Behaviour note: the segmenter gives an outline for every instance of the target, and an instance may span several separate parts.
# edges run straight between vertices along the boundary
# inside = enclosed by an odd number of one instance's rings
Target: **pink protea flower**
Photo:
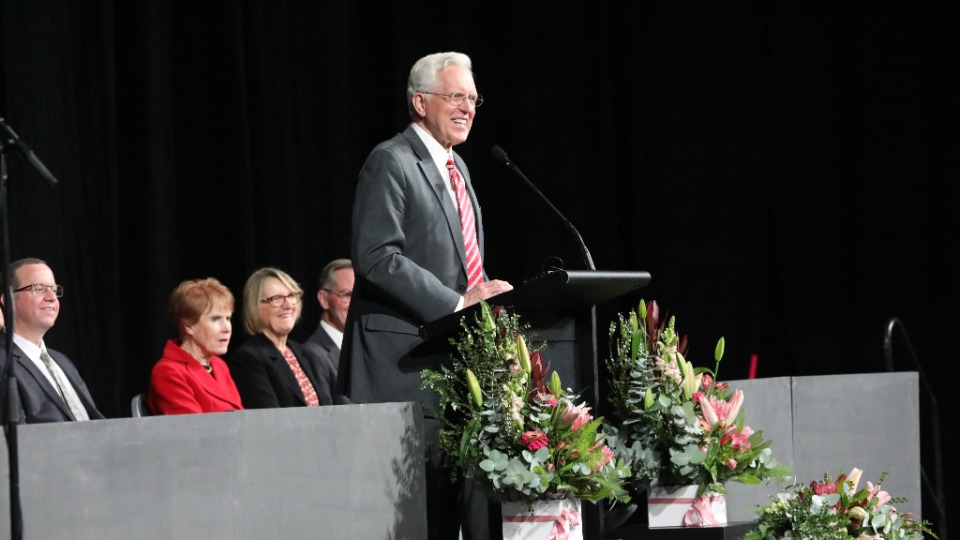
[[[522,436],[520,441],[521,445],[526,447],[529,451],[535,451],[548,445],[549,441],[546,434],[539,430],[525,432]]]

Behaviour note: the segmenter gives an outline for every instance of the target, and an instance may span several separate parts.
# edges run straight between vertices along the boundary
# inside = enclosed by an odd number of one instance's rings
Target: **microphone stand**
[[[935,484],[931,487],[931,480],[925,467],[921,466],[921,475],[925,485],[932,492],[936,509],[941,519],[940,532],[939,536],[941,540],[947,540],[947,510],[944,495],[943,479],[944,475],[942,462],[941,447],[939,409],[935,394],[920,363],[911,341],[904,325],[899,319],[894,317],[889,321],[884,334],[884,350],[886,371],[892,373],[894,369],[893,346],[894,331],[898,331],[914,368],[917,370],[924,396],[928,399],[931,426],[932,430],[932,446],[934,465],[934,474]]]
[[[4,399],[0,399],[0,420],[4,426],[8,451],[9,472],[11,540],[22,540],[23,527],[19,488],[19,465],[17,429],[19,421],[19,399],[17,383],[14,373],[12,352],[15,315],[9,256],[10,251],[8,213],[6,147],[15,148],[35,171],[53,187],[58,181],[40,160],[26,143],[22,141],[10,125],[0,115],[0,236],[5,288],[3,314],[6,327],[3,331],[5,342],[3,380],[0,386],[0,394]]]
[[[2,138],[0,138],[0,240],[3,252],[4,294],[3,314],[5,326],[3,333],[5,349],[4,358],[3,383],[0,387],[0,394],[6,399],[0,400],[0,421],[4,424],[8,456],[11,540],[21,540],[23,527],[19,491],[19,468],[17,431],[19,410],[19,400],[17,383],[13,373],[12,339],[14,327],[13,291],[9,269],[9,253],[7,175],[6,157]]]
[[[576,238],[578,241],[586,268],[590,270],[596,270],[595,266],[589,251],[582,237],[579,232],[574,226],[540,191],[521,171],[509,158],[505,152],[498,146],[491,147],[491,155],[497,160],[502,162],[519,176],[542,200],[563,222]]]

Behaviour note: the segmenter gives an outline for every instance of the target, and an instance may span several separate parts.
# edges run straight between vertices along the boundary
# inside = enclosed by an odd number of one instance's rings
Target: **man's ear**
[[[412,98],[412,102],[414,110],[419,119],[425,117],[425,98],[423,94],[419,93],[415,93]]]
[[[318,302],[321,308],[325,311],[329,309],[329,300],[327,296],[323,290],[318,290],[317,296]]]

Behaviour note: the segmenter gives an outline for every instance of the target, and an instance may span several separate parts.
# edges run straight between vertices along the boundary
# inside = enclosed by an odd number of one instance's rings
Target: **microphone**
[[[0,137],[3,143],[14,146],[21,154],[26,161],[51,185],[55,185],[59,182],[39,159],[28,145],[22,141],[10,125],[0,116]]]
[[[491,149],[491,155],[497,160],[501,162],[516,173],[546,204],[561,220],[573,234],[576,238],[580,246],[581,251],[586,267],[590,270],[596,270],[591,256],[587,247],[580,234],[574,226],[536,187],[509,158],[504,150],[495,145]]]

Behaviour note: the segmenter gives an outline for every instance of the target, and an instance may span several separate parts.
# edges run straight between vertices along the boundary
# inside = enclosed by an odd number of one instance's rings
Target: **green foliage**
[[[835,481],[825,475],[823,480],[805,485],[794,485],[773,497],[771,503],[758,509],[758,517],[755,527],[743,536],[740,540],[774,540],[789,539],[844,540],[858,539],[865,540],[922,540],[925,534],[937,539],[926,521],[917,522],[909,515],[898,512],[891,504],[906,501],[901,498],[892,498],[881,489],[884,473],[876,485],[868,483],[868,488],[857,490],[860,474],[859,469],[854,469],[850,475],[840,474]]]
[[[744,425],[743,394],[715,380],[725,346],[723,338],[719,340],[714,352],[716,364],[713,370],[703,367],[695,368],[684,358],[686,344],[676,331],[674,317],[661,324],[656,301],[648,305],[642,301],[637,309],[621,315],[609,326],[610,353],[606,363],[610,375],[608,400],[612,410],[612,419],[607,428],[609,444],[617,456],[629,464],[633,472],[632,487],[638,493],[652,486],[699,485],[701,494],[707,490],[724,494],[723,483],[730,481],[753,484],[769,479],[785,481],[790,469],[777,463],[770,448],[771,443]]]
[[[531,501],[552,498],[578,498],[590,501],[605,499],[628,501],[629,496],[623,486],[631,471],[623,462],[613,460],[613,453],[605,444],[601,418],[594,419],[585,404],[573,405],[578,397],[562,387],[558,374],[545,371],[540,349],[528,351],[524,332],[527,328],[517,315],[482,302],[480,314],[472,321],[461,320],[461,333],[450,341],[457,351],[450,366],[423,372],[423,386],[433,388],[439,395],[439,408],[434,413],[442,425],[438,440],[442,450],[455,466],[497,501]]]

